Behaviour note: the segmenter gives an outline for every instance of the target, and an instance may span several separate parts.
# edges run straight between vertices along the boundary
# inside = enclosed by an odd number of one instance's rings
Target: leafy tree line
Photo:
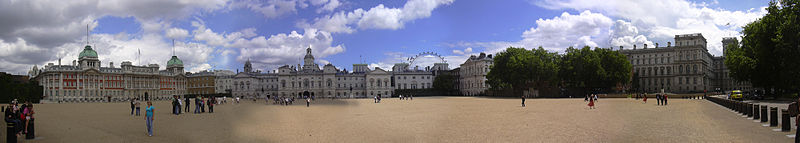
[[[30,80],[26,82],[20,81],[13,76],[5,73],[0,73],[0,103],[9,103],[12,99],[17,99],[22,102],[29,101],[34,103],[38,103],[41,98],[43,91],[42,86],[39,86],[37,81],[34,80]]]
[[[509,47],[504,51],[496,54],[494,58],[494,62],[487,76],[487,83],[491,86],[492,90],[512,90],[514,94],[521,95],[524,90],[531,87],[538,88],[551,87],[577,88],[587,91],[599,89],[609,89],[621,84],[627,84],[630,80],[632,66],[625,55],[619,52],[609,49],[593,48],[586,46],[579,49],[569,47],[564,54],[559,54],[555,52],[550,52],[540,47],[529,50],[522,48]]]
[[[800,86],[800,22],[800,0],[786,0],[776,1],[772,0],[766,9],[768,12],[765,16],[744,26],[742,32],[743,36],[741,45],[726,45],[726,58],[724,62],[730,71],[730,76],[735,79],[741,81],[750,81],[754,87],[761,87],[767,89],[773,89],[778,92],[796,91]]]

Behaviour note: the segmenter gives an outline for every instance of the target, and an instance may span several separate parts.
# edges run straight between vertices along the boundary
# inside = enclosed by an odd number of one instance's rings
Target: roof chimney
[[[658,48],[658,45],[660,44],[656,43],[655,44],[655,48]]]
[[[644,44],[644,49],[647,49],[647,44]]]
[[[666,47],[671,47],[671,42],[668,42],[668,46]]]
[[[634,51],[635,50],[637,49],[637,48],[635,44],[633,46]]]

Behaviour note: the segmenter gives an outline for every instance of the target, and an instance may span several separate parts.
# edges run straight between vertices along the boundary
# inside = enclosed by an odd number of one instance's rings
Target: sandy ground
[[[146,136],[144,116],[131,117],[128,103],[50,104],[36,105],[37,115],[37,139],[20,142],[789,142],[794,140],[785,136],[795,132],[775,132],[769,127],[765,127],[708,101],[700,100],[672,99],[668,106],[657,106],[654,99],[646,104],[630,99],[600,99],[597,109],[588,109],[583,99],[527,99],[527,107],[521,107],[518,99],[500,99],[465,97],[428,97],[411,100],[385,99],[379,104],[372,103],[372,99],[355,99],[339,100],[319,99],[306,108],[304,100],[288,107],[284,106],[248,101],[237,104],[217,105],[215,113],[171,115],[169,102],[156,102],[155,136],[151,137]],[[2,130],[2,140],[5,141],[5,130]]]

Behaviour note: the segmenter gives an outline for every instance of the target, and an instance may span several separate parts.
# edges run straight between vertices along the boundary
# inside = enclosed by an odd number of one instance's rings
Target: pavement
[[[598,109],[589,109],[583,99],[527,99],[527,107],[522,107],[519,99],[503,99],[472,97],[418,97],[413,100],[399,100],[395,98],[386,98],[380,103],[373,103],[372,99],[317,99],[307,108],[303,102],[288,106],[275,105],[270,103],[245,101],[239,104],[216,105],[216,113],[170,115],[169,102],[155,102],[156,109],[155,132],[153,137],[146,136],[143,116],[131,116],[128,103],[40,104],[36,105],[37,139],[23,142],[245,142],[789,142],[793,140],[785,135],[795,132],[777,132],[709,101],[694,99],[669,99],[669,106],[658,106],[652,98],[647,102],[624,98],[601,98],[596,104]],[[5,140],[5,129],[0,134]]]

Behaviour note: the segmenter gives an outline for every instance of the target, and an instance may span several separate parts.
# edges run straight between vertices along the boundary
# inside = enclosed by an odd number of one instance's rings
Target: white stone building
[[[458,71],[459,73],[459,89],[462,95],[469,96],[473,96],[485,94],[486,90],[490,87],[486,82],[487,80],[486,76],[490,70],[490,68],[493,63],[493,59],[491,54],[487,55],[481,52],[479,56],[472,55],[461,65]]]

